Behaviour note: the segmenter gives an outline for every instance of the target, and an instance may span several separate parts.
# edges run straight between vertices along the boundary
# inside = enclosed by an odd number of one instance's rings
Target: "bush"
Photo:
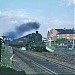
[[[48,48],[52,49],[56,48],[53,46],[48,46]]]
[[[26,75],[25,72],[21,71],[16,71],[13,69],[5,67],[0,67],[0,75]]]

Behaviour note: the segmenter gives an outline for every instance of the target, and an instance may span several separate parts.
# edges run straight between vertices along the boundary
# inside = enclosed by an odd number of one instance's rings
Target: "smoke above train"
[[[9,38],[14,39],[21,36],[26,32],[33,30],[35,30],[39,29],[40,25],[38,22],[27,22],[29,23],[24,23],[20,25],[15,27],[14,31],[10,31],[5,33],[5,35]]]

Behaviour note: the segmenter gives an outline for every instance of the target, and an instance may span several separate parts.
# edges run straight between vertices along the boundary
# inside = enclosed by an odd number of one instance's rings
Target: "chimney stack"
[[[36,31],[36,34],[38,34],[38,31]]]

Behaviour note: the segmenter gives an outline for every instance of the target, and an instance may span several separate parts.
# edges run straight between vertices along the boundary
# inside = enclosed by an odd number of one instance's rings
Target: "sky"
[[[0,35],[9,31],[11,31],[15,29],[15,27],[23,23],[32,22],[39,22],[40,26],[39,30],[38,28],[39,33],[41,33],[45,38],[47,35],[47,31],[53,28],[75,28],[75,24],[74,21],[75,23],[74,17],[75,17],[74,13],[75,13],[74,9],[75,5],[75,0],[0,0]],[[28,34],[29,33],[35,32],[35,30],[32,31],[23,33],[25,34],[24,35]]]

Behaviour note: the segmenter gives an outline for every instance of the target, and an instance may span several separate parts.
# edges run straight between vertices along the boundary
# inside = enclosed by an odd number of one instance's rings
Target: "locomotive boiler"
[[[42,35],[40,33],[39,34],[37,30],[36,33],[32,33],[20,38],[15,40],[10,43],[11,46],[20,47],[18,48],[23,47],[27,48],[25,49],[27,50],[31,50],[40,52],[45,51],[46,51],[46,46],[44,42],[42,40]]]

